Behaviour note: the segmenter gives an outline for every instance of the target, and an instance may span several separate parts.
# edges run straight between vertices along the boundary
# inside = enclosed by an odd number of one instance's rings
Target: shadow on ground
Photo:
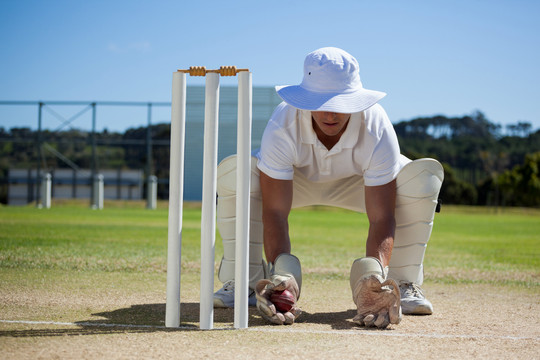
[[[332,329],[339,330],[343,330],[355,328],[359,327],[353,323],[352,320],[356,314],[356,310],[349,310],[338,312],[325,312],[311,313],[303,312],[301,316],[297,320],[298,323],[310,323],[324,325],[329,325]]]
[[[29,324],[24,326],[31,326],[31,329],[8,330],[0,331],[0,337],[25,337],[85,335],[126,333],[142,333],[199,330],[199,303],[181,303],[181,328],[165,328],[165,304],[141,304],[115,310],[91,314],[99,319],[73,322],[77,327],[62,328],[63,324]],[[350,320],[356,315],[354,310],[338,312],[316,313],[303,312],[301,316],[297,319],[297,323],[307,324],[311,323],[316,324],[328,325],[333,329],[350,329],[356,327]],[[214,328],[231,328],[234,321],[234,309],[230,308],[222,309],[217,307],[214,311]],[[256,308],[249,307],[249,326],[271,326],[258,313]]]

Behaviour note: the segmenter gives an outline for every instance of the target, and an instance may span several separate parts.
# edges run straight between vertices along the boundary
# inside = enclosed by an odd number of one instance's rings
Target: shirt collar
[[[309,144],[315,144],[317,140],[316,134],[313,128],[312,124],[311,111],[305,110],[301,110],[299,109],[297,113],[298,120],[300,125],[300,139],[302,143]]]

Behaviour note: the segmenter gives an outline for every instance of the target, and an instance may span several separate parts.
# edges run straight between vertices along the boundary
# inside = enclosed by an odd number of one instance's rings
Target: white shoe
[[[405,282],[401,282],[399,286],[401,295],[401,303],[402,313],[405,315],[431,315],[433,311],[433,307],[430,301],[426,299],[424,295],[422,290],[419,285],[412,283]]]
[[[222,288],[214,293],[213,303],[214,301],[214,307],[219,308],[230,308],[234,307],[234,300],[235,286],[234,280],[230,280],[225,282]],[[256,306],[256,299],[254,290],[248,288],[248,295],[249,293],[248,302],[249,306]]]

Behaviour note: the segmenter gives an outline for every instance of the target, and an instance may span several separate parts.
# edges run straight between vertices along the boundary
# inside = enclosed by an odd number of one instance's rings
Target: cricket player
[[[275,87],[283,102],[275,110],[264,131],[260,149],[254,153],[252,160],[250,243],[250,305],[256,305],[264,319],[274,324],[292,324],[301,312],[297,304],[302,289],[302,274],[300,260],[291,253],[288,218],[292,208],[314,205],[335,206],[367,214],[369,222],[365,256],[353,261],[350,273],[350,285],[357,313],[353,321],[362,326],[383,328],[400,322],[402,314],[431,314],[434,308],[422,291],[424,254],[431,232],[439,192],[443,179],[443,169],[438,161],[431,159],[409,160],[401,154],[395,131],[379,101],[385,93],[364,88],[360,79],[358,62],[352,55],[338,48],[326,47],[311,52],[305,58],[302,84]],[[218,168],[218,229],[223,240],[224,254],[219,271],[219,278],[225,285],[214,294],[214,307],[234,307],[236,167],[236,156],[223,159]],[[271,300],[285,289],[292,303],[289,310],[280,311]]]

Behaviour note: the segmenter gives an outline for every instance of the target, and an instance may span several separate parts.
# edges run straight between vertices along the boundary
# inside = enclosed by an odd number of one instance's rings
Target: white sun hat
[[[277,93],[285,102],[299,109],[314,111],[323,111],[341,113],[351,113],[363,111],[375,104],[386,95],[386,93],[363,88],[360,78],[358,62],[353,56],[341,49],[333,47],[326,47],[313,51],[307,55],[304,62],[304,74],[302,83],[297,85],[276,86]]]

